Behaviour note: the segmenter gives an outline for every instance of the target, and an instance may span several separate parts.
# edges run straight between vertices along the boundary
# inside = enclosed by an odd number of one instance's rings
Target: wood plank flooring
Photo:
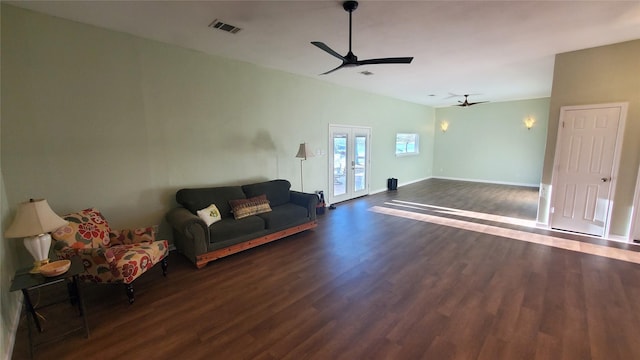
[[[536,215],[537,189],[432,179],[337,205],[337,209],[320,216],[318,228],[210,263],[200,270],[177,253],[170,254],[168,278],[163,278],[159,267],[136,281],[136,302],[129,307],[122,287],[89,285],[85,286],[91,338],[87,340],[80,334],[36,350],[35,359],[128,359],[490,359],[640,359],[640,264],[581,252],[580,248],[569,250],[482,232],[478,225],[510,231],[579,242],[602,252],[624,252],[627,259],[638,253],[638,247],[568,234],[559,234],[499,220],[510,217],[533,221]],[[23,316],[15,344],[14,359],[28,358],[27,334]],[[430,222],[435,217],[469,225],[473,230]],[[376,208],[416,214],[416,219],[376,212]],[[53,313],[45,326],[52,327]],[[408,202],[422,205],[406,208]],[[441,208],[467,210],[461,213]]]

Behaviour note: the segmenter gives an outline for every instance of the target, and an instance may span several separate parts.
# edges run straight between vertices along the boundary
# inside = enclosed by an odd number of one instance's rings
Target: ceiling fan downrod
[[[352,1],[346,1],[343,3],[343,7],[348,13],[349,11],[349,52],[351,55],[352,51],[352,15],[353,11],[357,9],[358,5],[357,1],[350,0]]]

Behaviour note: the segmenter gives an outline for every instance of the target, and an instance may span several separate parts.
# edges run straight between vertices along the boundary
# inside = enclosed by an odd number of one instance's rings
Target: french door
[[[329,203],[332,204],[369,194],[370,157],[371,128],[337,125],[329,125],[330,152],[329,161]]]

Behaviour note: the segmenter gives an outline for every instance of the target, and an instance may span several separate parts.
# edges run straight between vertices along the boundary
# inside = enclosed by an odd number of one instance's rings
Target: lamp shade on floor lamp
[[[301,170],[301,191],[304,192],[303,181],[303,161],[310,157],[313,157],[314,155],[308,148],[307,144],[302,142],[299,146],[298,153],[296,154],[296,158],[300,158]]]

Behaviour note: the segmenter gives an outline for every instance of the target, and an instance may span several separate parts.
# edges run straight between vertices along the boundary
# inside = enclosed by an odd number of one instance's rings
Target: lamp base
[[[43,260],[38,261],[34,261],[34,266],[30,271],[30,273],[35,274],[40,273],[40,267],[49,263],[50,260],[48,258]]]
[[[50,234],[47,233],[38,235],[24,238],[24,244],[29,253],[33,256],[34,260],[34,268],[29,272],[34,273],[40,273],[39,269],[41,265],[47,264],[49,261],[49,251],[51,242],[51,238]]]

